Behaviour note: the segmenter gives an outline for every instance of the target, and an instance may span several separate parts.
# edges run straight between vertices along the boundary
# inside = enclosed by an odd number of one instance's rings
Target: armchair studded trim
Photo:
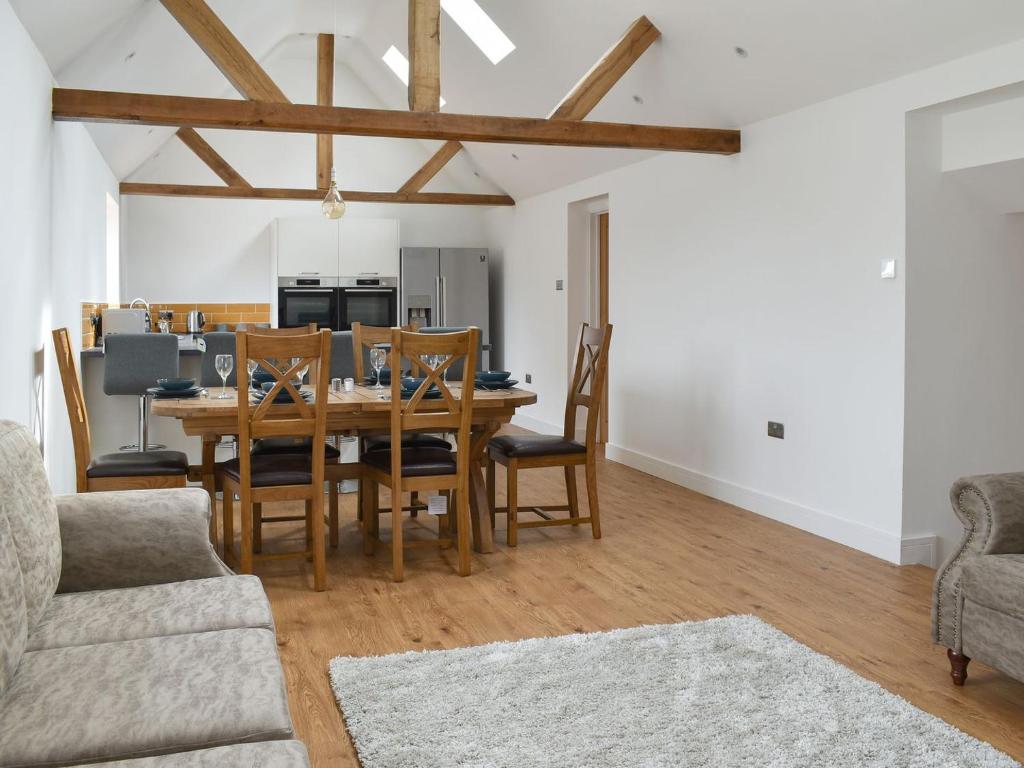
[[[934,585],[932,640],[959,654],[962,650],[962,627],[963,595],[961,589],[962,570],[966,561],[987,554],[1024,553],[1024,472],[961,478],[951,487],[950,496],[953,510],[964,525],[964,537],[959,547],[946,561],[936,574]]]

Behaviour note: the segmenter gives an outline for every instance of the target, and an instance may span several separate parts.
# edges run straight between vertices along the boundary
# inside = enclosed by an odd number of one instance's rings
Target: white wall
[[[270,223],[277,217],[320,216],[318,201],[257,201],[125,196],[122,205],[125,226],[122,252],[125,265],[123,295],[165,301],[269,301]],[[310,188],[315,184],[315,136],[210,130],[201,133],[254,186]],[[335,136],[335,160],[341,189],[396,190],[429,158],[432,146],[400,139]],[[478,247],[485,243],[483,209],[464,206],[406,205],[351,203],[345,216],[399,218],[402,246]],[[173,139],[130,178],[134,181],[200,184],[223,184],[180,140]],[[282,89],[296,102],[315,103],[315,61],[283,55],[271,55],[263,64]],[[346,65],[336,67],[335,103],[363,107],[384,106]],[[466,173],[446,177],[449,190],[494,192],[493,185]]]
[[[42,444],[50,478],[55,491],[74,490],[74,466],[68,419],[50,338],[53,327],[67,326],[77,347],[81,334],[81,301],[102,297],[104,289],[106,193],[116,194],[117,184],[82,125],[51,123],[50,114],[51,73],[6,0],[0,0],[0,69],[10,75],[0,79],[0,101],[5,104],[5,117],[0,123],[0,163],[5,181],[0,190],[0,228],[4,242],[0,254],[0,304],[5,308],[5,386],[0,402],[0,417],[30,425]]]
[[[905,471],[903,531],[905,537],[938,535],[940,543],[938,557],[945,557],[959,542],[963,529],[950,511],[948,489],[954,480],[963,475],[1020,470],[1024,465],[1024,397],[1020,396],[1024,372],[1024,302],[1020,301],[1024,278],[1024,215],[1007,215],[987,196],[980,196],[958,182],[958,174],[942,173],[945,140],[965,141],[960,125],[952,134],[941,110],[927,110],[908,119],[907,324]],[[976,146],[986,146],[992,134],[1001,132],[1001,122],[974,124]]]
[[[566,277],[568,205],[576,201],[608,193],[610,212],[611,321],[616,325],[610,357],[610,457],[896,562],[903,558],[902,494],[904,363],[905,129],[907,111],[1017,81],[1024,75],[1024,43],[1016,43],[743,128],[743,154],[730,158],[667,154],[520,202],[513,212],[489,212],[490,226],[503,237],[502,282],[504,365],[518,375],[531,371],[540,401],[525,414],[525,423],[558,430],[567,380],[565,294],[554,292],[554,280]],[[897,280],[880,280],[880,259],[897,258]],[[786,423],[784,442],[765,436],[769,418]]]

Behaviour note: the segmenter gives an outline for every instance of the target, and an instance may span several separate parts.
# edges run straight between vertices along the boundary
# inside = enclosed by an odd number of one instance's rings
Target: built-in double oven
[[[279,277],[278,294],[278,327],[302,327],[314,321],[319,328],[340,331],[350,330],[354,322],[377,327],[391,327],[398,322],[398,277],[361,276],[348,278],[298,277]]]

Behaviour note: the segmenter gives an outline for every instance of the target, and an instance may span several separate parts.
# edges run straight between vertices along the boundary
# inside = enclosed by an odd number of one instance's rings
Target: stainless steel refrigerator
[[[475,326],[481,329],[482,350],[478,364],[481,370],[490,370],[488,250],[479,248],[420,248],[401,249],[401,324],[416,327],[456,327]]]

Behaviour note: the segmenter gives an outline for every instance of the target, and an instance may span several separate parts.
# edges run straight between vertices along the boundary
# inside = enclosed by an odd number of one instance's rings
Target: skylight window
[[[409,61],[393,44],[385,53],[382,58],[387,65],[401,81],[407,86],[409,82]],[[446,103],[445,99],[441,97],[439,102],[441,107],[444,107]]]
[[[490,61],[496,65],[516,48],[514,44],[478,4],[475,0],[441,0],[441,7],[471,39]]]

